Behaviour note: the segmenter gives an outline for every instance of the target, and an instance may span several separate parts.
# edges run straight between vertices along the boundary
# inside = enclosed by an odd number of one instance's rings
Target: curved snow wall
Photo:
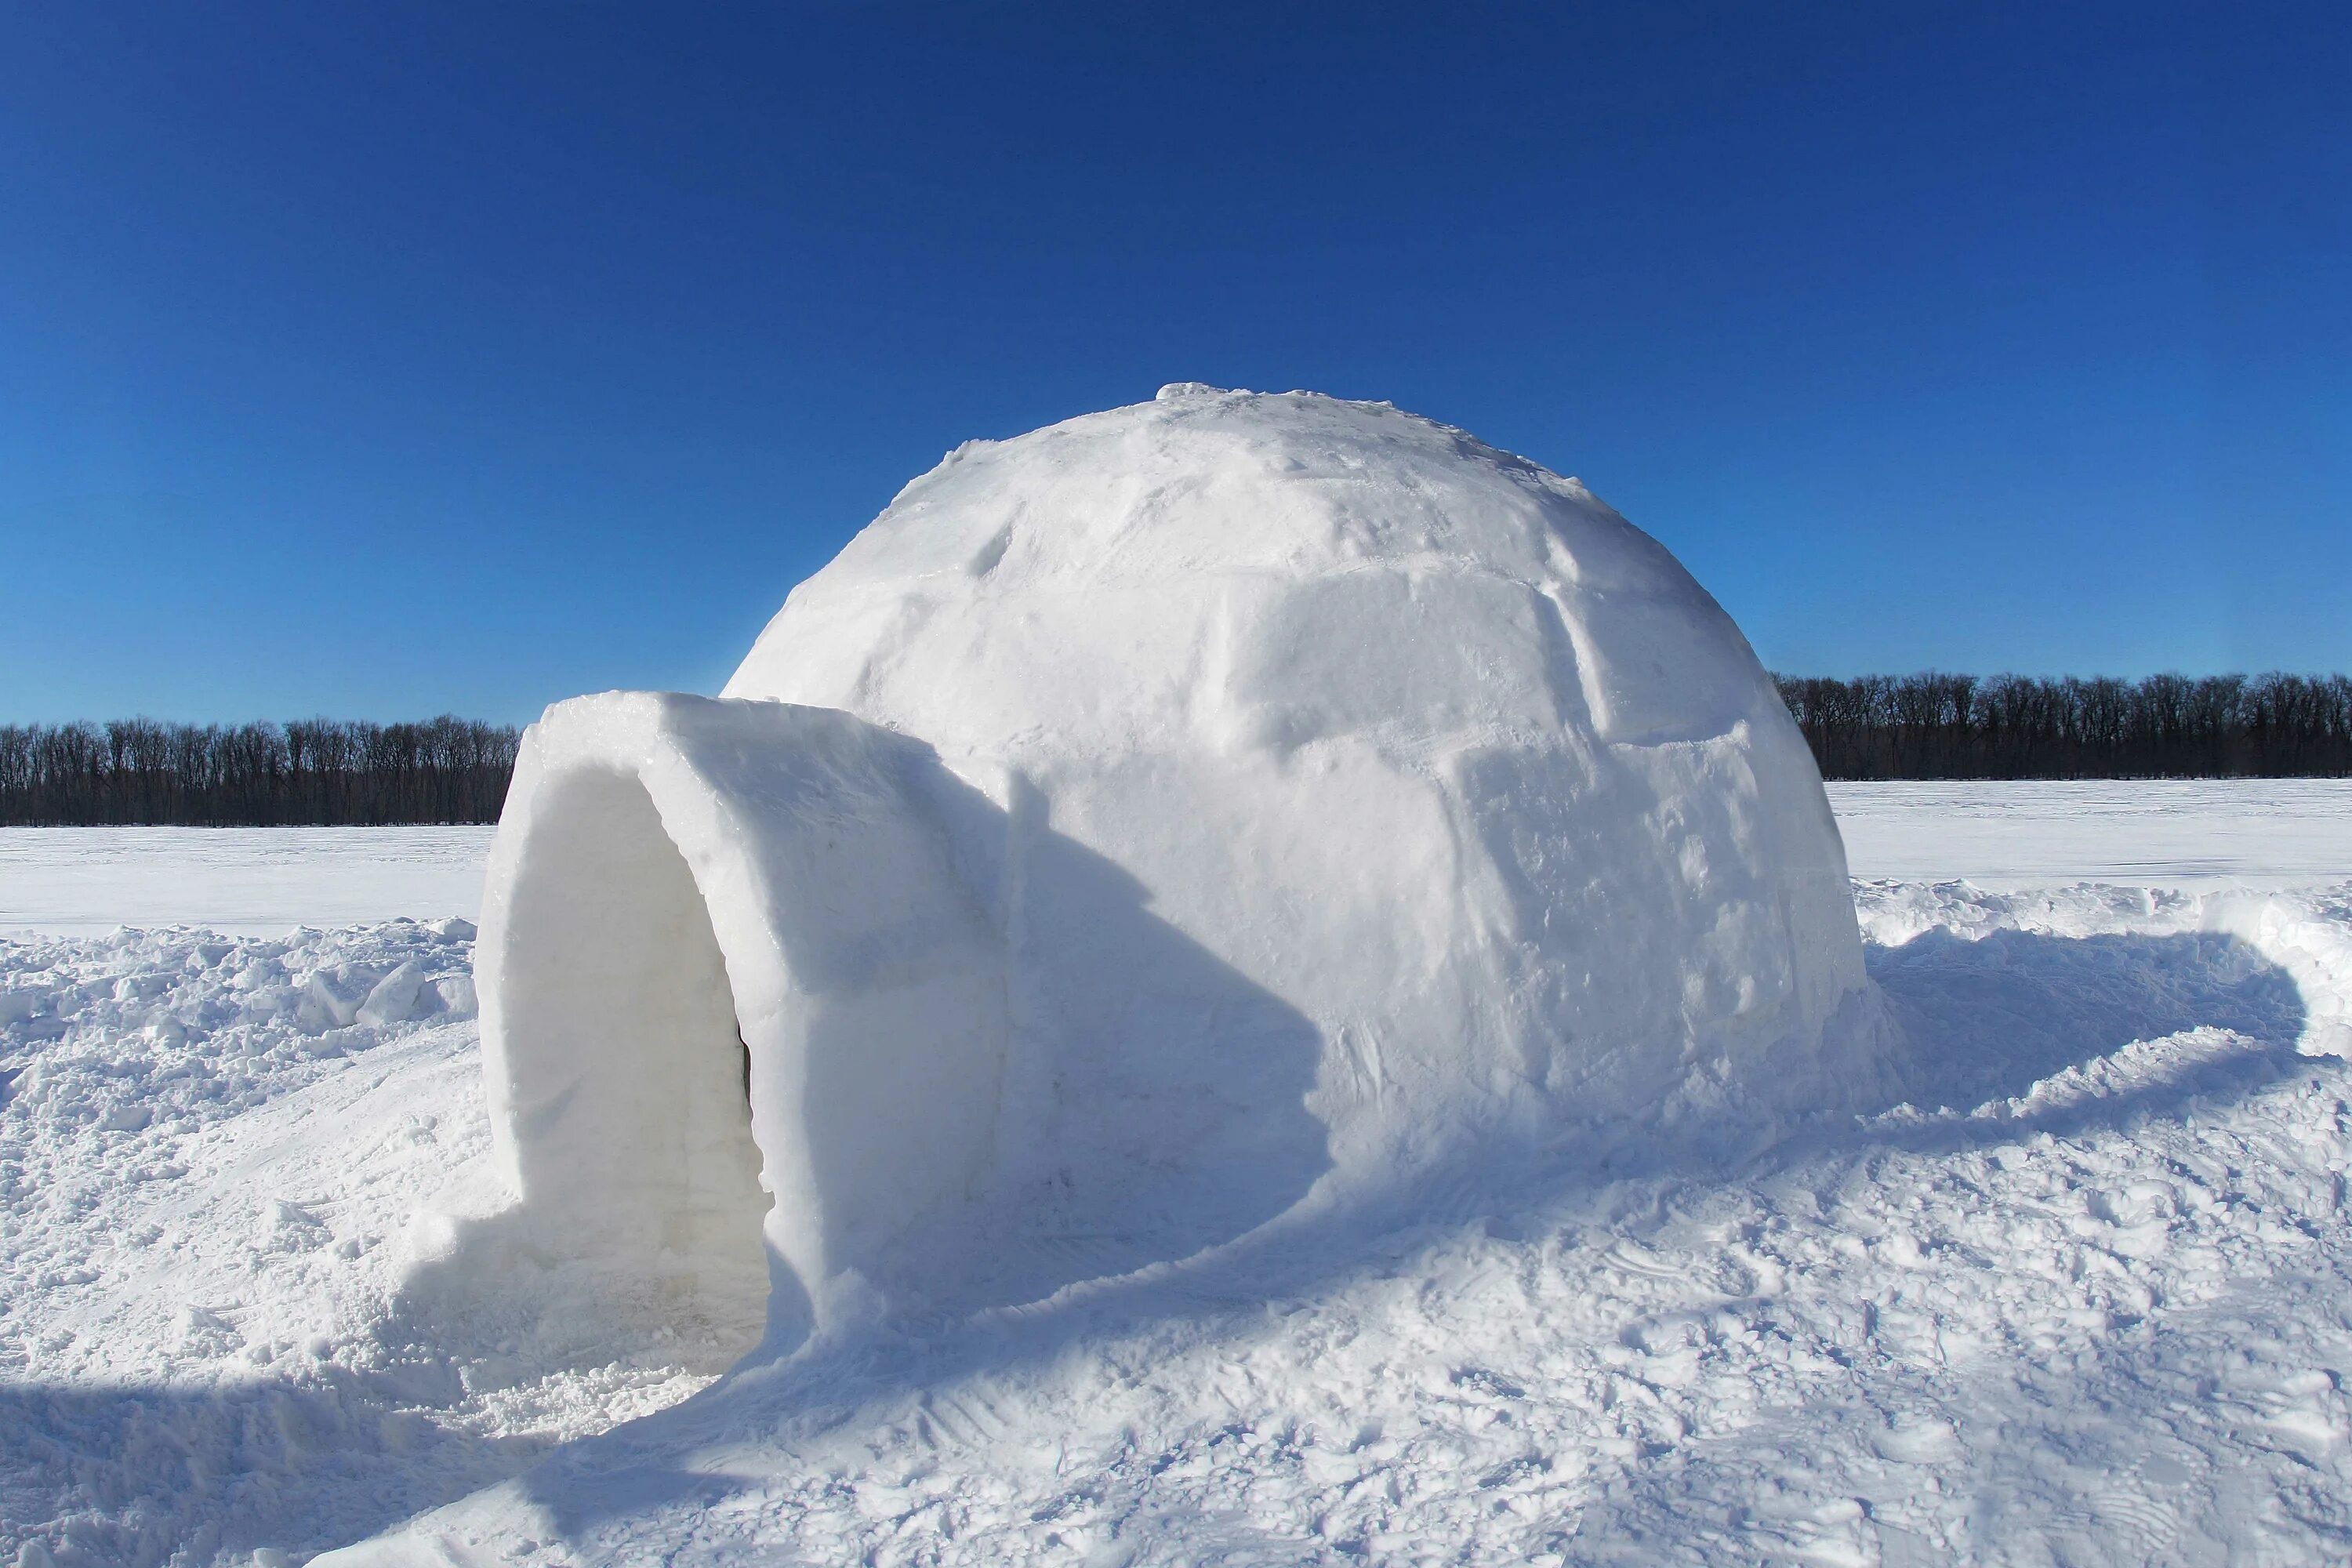
[[[986,1146],[1004,1037],[1003,975],[982,919],[962,898],[908,784],[929,760],[925,749],[838,712],[670,695],[614,694],[558,704],[528,733],[488,872],[479,952],[488,1092],[499,1156],[518,1195],[527,1244],[604,1265],[616,1305],[702,1322],[740,1352],[768,1325],[787,1344],[812,1325],[827,1288],[857,1279],[864,1248],[964,1196]]]

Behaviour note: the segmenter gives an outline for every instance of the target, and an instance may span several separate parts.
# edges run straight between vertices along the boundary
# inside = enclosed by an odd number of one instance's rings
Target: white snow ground
[[[2352,876],[2352,780],[2293,780],[1832,783],[1827,786],[1855,878],[1932,880],[1964,878],[1982,888],[2009,889],[2092,881],[2171,888],[2246,885],[2273,888],[2324,886]]]
[[[466,926],[394,921],[331,933],[28,935],[0,951],[0,1563],[290,1563],[450,1504],[362,1554],[394,1561],[943,1563],[2325,1563],[2352,1553],[2352,1252],[2344,1212],[2352,1128],[2343,1051],[2352,1014],[2352,791],[2324,785],[1839,788],[1872,972],[1905,1017],[1923,1100],[1753,1149],[1649,1148],[1414,1193],[1394,1226],[1276,1226],[1205,1255],[963,1321],[902,1322],[704,1392],[671,1347],[594,1342],[562,1308],[587,1282],[552,1275],[523,1303],[394,1290],[408,1258],[443,1239],[436,1190],[483,1164]],[[88,930],[110,911],[62,881],[27,899],[13,837],[0,840],[0,904],[26,924]],[[205,871],[179,870],[181,910],[201,917]],[[326,908],[335,862],[310,858]]]
[[[1996,889],[2091,880],[2167,887],[2326,885],[2352,875],[2352,780],[2044,782],[1832,783],[1828,787],[1856,879],[1964,879]],[[77,935],[183,924],[240,935],[278,935],[301,924],[327,928],[401,919],[477,918],[492,826],[433,827],[220,829],[142,827],[70,829],[0,827],[0,931]]]
[[[328,928],[399,919],[477,918],[493,826],[454,826],[220,828],[170,827],[0,828],[0,932],[30,931],[58,935],[99,935],[121,927],[199,926],[231,934],[276,936],[301,925]]]

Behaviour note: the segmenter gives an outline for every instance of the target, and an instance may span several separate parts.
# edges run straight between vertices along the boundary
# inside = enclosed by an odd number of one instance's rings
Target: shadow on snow
[[[483,1437],[446,1429],[417,1410],[414,1378],[337,1372],[299,1381],[271,1380],[223,1388],[0,1385],[0,1543],[18,1548],[16,1563],[132,1568],[271,1549],[304,1553],[357,1539],[512,1475],[549,1451],[547,1439]],[[455,1394],[457,1379],[446,1365],[420,1371]]]

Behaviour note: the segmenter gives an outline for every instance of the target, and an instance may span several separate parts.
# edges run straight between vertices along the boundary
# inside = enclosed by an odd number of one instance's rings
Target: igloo
[[[1153,401],[953,451],[791,595],[718,699],[617,692],[560,702],[529,732],[491,859],[479,951],[488,1091],[514,1225],[541,1254],[594,1258],[640,1299],[736,1325],[734,1352],[876,1313],[1012,1303],[1219,1246],[1271,1223],[1411,1192],[1466,1163],[1837,1101],[1870,1072],[1872,1015],[1839,837],[1810,754],[1738,630],[1664,549],[1570,480],[1391,405],[1180,384]]]

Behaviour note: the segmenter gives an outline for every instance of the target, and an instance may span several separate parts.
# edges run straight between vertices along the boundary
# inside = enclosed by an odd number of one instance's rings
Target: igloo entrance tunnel
[[[487,1080],[499,1148],[530,1246],[606,1267],[618,1300],[701,1319],[736,1351],[871,1312],[1010,1302],[1217,1245],[1268,1223],[1402,1191],[1448,1167],[1633,1128],[1833,1105],[1873,1074],[1874,1025],[1837,835],[1809,753],[1738,631],[1667,553],[1573,482],[1386,405],[1175,385],[1153,401],[953,452],[791,596],[719,699],[618,692],[557,704],[529,733],[492,858],[480,950]]]

